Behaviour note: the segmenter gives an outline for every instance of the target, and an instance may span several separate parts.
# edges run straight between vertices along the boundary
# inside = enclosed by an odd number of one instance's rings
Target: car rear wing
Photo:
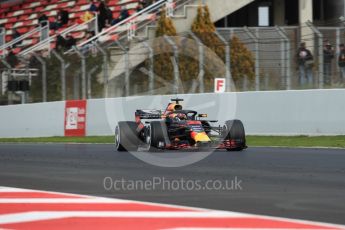
[[[140,118],[141,119],[162,119],[162,111],[160,110],[136,110],[135,115],[135,116]]]

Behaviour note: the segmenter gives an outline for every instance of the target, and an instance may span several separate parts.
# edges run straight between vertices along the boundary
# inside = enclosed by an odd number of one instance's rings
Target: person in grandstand
[[[89,11],[93,12],[97,12],[98,11],[97,2],[96,0],[91,0],[89,1],[90,3]]]
[[[121,11],[119,17],[113,20],[111,24],[112,25],[114,25],[124,20],[130,16],[128,11],[125,6],[123,6]]]
[[[61,34],[57,33],[57,36],[55,48],[57,51],[64,50],[65,44],[65,40],[63,36]]]
[[[304,86],[306,82],[310,87],[313,83],[313,75],[312,71],[313,65],[313,56],[310,50],[306,48],[306,43],[304,42],[302,42],[299,47],[297,53],[297,63],[299,67],[299,76],[300,86]]]
[[[87,11],[83,14],[81,16],[79,21],[77,22],[81,24],[86,22],[92,19],[93,17],[94,19],[94,15],[93,11],[89,10]]]
[[[112,12],[108,6],[107,5],[105,1],[101,1],[101,2],[98,7],[98,28],[100,32],[105,28],[111,24],[112,18]]]
[[[97,38],[94,38],[95,34],[95,32],[93,31],[88,31],[84,39],[82,40],[85,41],[89,41],[81,47],[81,51],[84,53],[91,49],[93,46],[92,42],[93,43]]]
[[[47,25],[48,19],[48,18],[45,14],[41,12],[38,18],[38,24],[43,27]]]
[[[143,2],[139,2],[138,7],[137,5],[136,11],[139,12],[144,9],[144,3]]]
[[[61,27],[58,19],[58,16],[56,16],[54,20],[55,21],[50,22],[49,27],[50,30],[54,30],[55,31],[59,29]]]
[[[60,49],[67,51],[65,50],[70,50],[72,47],[76,45],[76,39],[71,35],[73,34],[68,33],[65,38],[60,34],[58,34],[55,48],[57,49],[55,50],[62,50]]]
[[[65,46],[66,50],[70,50],[72,47],[76,45],[76,40],[72,35],[71,33],[68,33],[65,40]]]
[[[13,29],[12,32],[12,39],[14,40],[20,37],[21,36],[20,32],[16,29]],[[18,42],[14,44],[13,43],[13,48],[15,48],[23,42],[21,41]]]
[[[157,0],[144,0],[140,1],[144,4],[144,7],[146,7],[157,2]]]
[[[10,49],[6,57],[6,62],[10,64],[10,66],[15,68],[19,63],[19,61],[13,50],[14,49]]]
[[[59,11],[57,17],[59,25],[59,27],[64,27],[62,26],[68,25],[69,19],[69,14],[67,10],[63,9]]]

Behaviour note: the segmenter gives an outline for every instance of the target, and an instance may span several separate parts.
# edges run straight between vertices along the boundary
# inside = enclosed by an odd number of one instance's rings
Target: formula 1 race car
[[[223,126],[211,126],[211,123],[216,123],[216,120],[206,120],[207,114],[198,114],[198,112],[191,110],[184,110],[180,103],[184,99],[172,99],[164,111],[160,110],[136,110],[135,115],[135,121],[123,121],[119,122],[115,129],[115,143],[117,151],[137,151],[139,147],[151,151],[163,150],[167,149],[171,150],[190,149],[225,149],[229,151],[240,151],[247,148],[244,127],[240,120],[227,120]]]

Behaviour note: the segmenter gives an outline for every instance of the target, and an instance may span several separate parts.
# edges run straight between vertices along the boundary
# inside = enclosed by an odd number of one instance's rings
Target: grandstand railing
[[[140,16],[147,14],[150,14],[157,11],[159,9],[165,4],[167,0],[161,0],[147,7],[141,11],[134,14],[120,22],[110,27],[105,29],[93,37],[77,45],[77,48],[80,48],[87,44],[88,44],[96,40],[102,40],[102,38],[108,37],[111,41],[111,35],[117,31],[120,28],[124,26],[129,22],[134,20]],[[74,52],[74,51],[75,50],[71,49],[67,51],[64,53],[67,54]],[[127,32],[127,29],[124,30]],[[109,39],[104,39],[104,40],[108,40]]]
[[[166,0],[161,0],[132,15],[126,19],[104,30],[95,36],[77,45],[77,48],[81,48],[87,44],[97,41],[106,46],[106,47],[112,44],[117,41],[120,41],[124,39],[133,37],[133,31],[129,31],[134,27],[136,32],[144,29],[155,20],[157,20],[162,9],[164,7],[170,2]],[[181,8],[187,4],[195,0],[174,0],[175,11]],[[69,54],[75,51],[72,49],[65,52],[65,54]]]
[[[193,3],[196,1],[194,0],[174,0],[174,2],[172,4],[171,1],[166,1],[164,7],[169,8],[171,9],[169,10],[167,10],[167,17],[174,16],[175,12],[181,9],[187,5],[188,4]],[[130,20],[127,24],[131,23],[136,25],[135,28],[136,31],[142,31],[143,29],[147,29],[148,25],[152,23],[152,21],[145,20],[141,21],[139,19],[137,23],[135,19],[134,20]],[[124,32],[121,31],[118,37],[118,41],[120,41],[123,39],[129,37],[124,33],[128,33],[128,30]],[[160,13],[162,8],[158,8],[155,14],[154,18],[157,20],[160,18]],[[144,37],[149,35],[145,33]],[[127,26],[128,28],[131,26]]]
[[[3,52],[8,48],[9,48],[16,44],[25,40],[25,39],[30,37],[36,34],[41,33],[43,32],[41,31],[47,30],[49,27],[49,25],[45,25],[47,26],[40,26],[30,31],[15,39],[14,39],[7,43],[5,43],[1,46],[0,47],[0,53],[1,51]]]
[[[98,22],[97,15],[95,15],[95,17],[81,24],[75,24],[65,29],[61,32],[57,33],[54,35],[49,37],[49,38],[42,41],[33,46],[26,49],[19,53],[19,56],[23,56],[24,57],[34,52],[39,51],[46,49],[50,52],[51,48],[51,43],[56,42],[56,39],[58,35],[64,36],[65,35],[72,32],[84,30],[84,28],[89,26],[90,25],[94,24],[95,33],[97,33]]]

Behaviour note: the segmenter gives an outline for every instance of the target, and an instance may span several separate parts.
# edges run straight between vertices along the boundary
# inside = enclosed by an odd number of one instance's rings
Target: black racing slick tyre
[[[162,150],[164,149],[167,143],[166,144],[167,131],[167,127],[164,121],[153,121],[150,123],[149,134],[149,142],[148,140],[149,147],[149,151],[153,151]]]
[[[137,151],[139,143],[139,139],[138,135],[137,130],[138,125],[134,122],[118,122],[118,124],[115,129],[115,142],[116,150],[119,151]]]
[[[246,148],[247,148],[246,143],[245,130],[243,124],[240,120],[229,120],[225,122],[225,126],[224,128],[226,133],[225,134],[225,140],[228,140],[235,141],[236,145],[236,147],[235,148],[227,149],[229,151],[241,151]]]

